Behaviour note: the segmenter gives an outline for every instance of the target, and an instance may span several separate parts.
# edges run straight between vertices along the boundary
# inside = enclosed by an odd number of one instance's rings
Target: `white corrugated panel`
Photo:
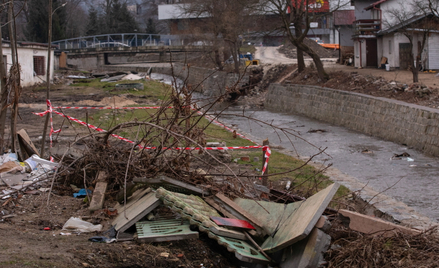
[[[437,34],[431,34],[431,35],[428,39],[428,69],[439,69],[439,35]]]

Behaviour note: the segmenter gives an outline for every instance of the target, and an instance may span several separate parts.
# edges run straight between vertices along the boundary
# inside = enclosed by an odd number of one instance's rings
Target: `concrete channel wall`
[[[175,63],[172,68],[167,64],[163,67],[152,67],[152,72],[169,75],[173,75],[182,80],[187,80],[188,84],[192,86],[194,90],[208,96],[218,96],[223,93],[227,87],[232,87],[237,83],[241,85],[248,83],[249,79],[248,74],[242,77],[237,74],[197,67],[188,67],[183,64]],[[136,67],[134,64],[132,67],[124,66],[116,66],[106,65],[102,68],[109,71],[126,71],[147,72],[150,67]]]
[[[432,156],[439,156],[439,110],[394,100],[315,86],[301,85],[286,85],[272,84],[269,88],[265,103],[265,107],[271,111],[299,114],[373,136],[412,147]]]

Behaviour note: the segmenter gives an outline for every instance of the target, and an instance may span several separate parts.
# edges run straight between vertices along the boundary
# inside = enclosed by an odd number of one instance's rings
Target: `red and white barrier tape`
[[[265,161],[262,172],[263,176],[268,166],[268,162],[271,152],[269,146],[255,145],[257,146],[246,146],[224,147],[178,147],[174,148],[162,147],[161,150],[224,150],[247,149],[257,149],[262,148],[265,156]],[[43,116],[50,112],[51,129],[49,134],[50,144],[50,148],[52,148],[52,133],[59,133],[62,129],[53,130],[53,126],[52,113],[55,113],[72,121],[85,126],[91,129],[95,130],[99,132],[108,132],[105,130],[87,123],[57,111],[54,111],[52,106],[50,100],[47,100],[48,110],[40,113],[33,113],[37,115]],[[241,134],[237,133],[232,129],[223,124],[211,116],[207,115],[204,115],[206,118],[214,124],[222,127],[229,131],[234,133],[238,136],[245,139],[250,141],[256,144],[258,144]],[[128,139],[115,134],[110,135],[120,140],[134,144],[134,142]],[[55,107],[55,108],[74,109],[91,109],[96,107]],[[137,108],[158,109],[162,107],[125,107],[128,108]],[[138,145],[137,146],[142,149],[156,149],[159,147],[149,147]],[[105,107],[97,107],[97,108],[112,109]],[[199,111],[197,111],[198,114],[203,115],[203,113]],[[165,107],[168,108],[173,108],[171,107]],[[53,159],[51,156],[51,160]]]
[[[112,110],[128,110],[145,109],[157,109],[164,108],[159,106],[153,107],[71,107],[67,106],[67,107],[60,106],[58,107],[52,107],[55,109],[82,109],[101,110],[107,110],[105,109]],[[174,107],[170,106],[168,107],[163,107],[169,109]]]

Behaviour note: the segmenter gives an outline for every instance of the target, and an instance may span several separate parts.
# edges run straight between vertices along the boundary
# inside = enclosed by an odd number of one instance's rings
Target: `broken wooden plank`
[[[141,198],[147,194],[151,192],[151,188],[147,188],[145,189],[141,189],[137,190],[127,199],[127,203],[125,207],[124,204],[121,204],[117,203],[113,208],[119,212],[117,213],[119,213],[125,209],[126,209],[134,204],[137,200]]]
[[[254,226],[257,231],[259,235],[263,235],[268,234],[267,230],[264,229],[262,224],[259,220],[248,213],[241,207],[233,201],[228,198],[222,194],[220,193],[219,193],[215,195],[215,201],[221,202],[222,207],[225,209],[235,217],[238,219],[245,220],[249,222]]]
[[[322,190],[304,201],[288,204],[287,207],[294,206],[298,209],[294,209],[292,213],[287,213],[283,216],[278,228],[267,238],[261,247],[262,247],[265,252],[274,252],[287,247],[305,238],[312,230],[335,194],[339,186],[335,183]]]
[[[105,194],[107,187],[108,182],[97,182],[94,190],[93,193],[89,208],[90,211],[95,211],[101,209],[102,209],[105,199]]]
[[[153,192],[148,194],[137,200],[125,208],[125,212],[123,208],[119,211],[118,216],[113,220],[112,225],[115,229],[115,230],[119,232],[123,232],[129,228],[145,216],[150,212],[160,205],[161,201],[155,197],[155,193]]]
[[[138,178],[134,178],[133,181],[139,183],[144,183],[148,185],[156,185],[157,188],[162,187],[168,190],[171,190],[175,192],[179,192],[189,194],[205,195],[209,195],[211,192],[201,189],[194,185],[178,180],[163,175],[159,175],[155,178],[144,178],[146,177]]]
[[[383,235],[389,237],[395,235],[397,231],[407,234],[412,235],[416,235],[421,233],[421,231],[402,226],[389,222],[385,221],[381,219],[365,215],[358,213],[342,209],[338,212],[345,217],[348,217],[350,220],[349,224],[349,228],[356,231],[367,234]]]
[[[17,132],[18,138],[19,138],[19,142],[21,149],[22,153],[24,152],[26,153],[25,158],[24,160],[28,158],[34,154],[40,156],[38,151],[30,138],[27,133],[25,129],[21,129],[21,130]]]
[[[224,226],[233,227],[237,228],[250,229],[254,230],[255,228],[248,222],[244,220],[234,219],[218,217],[215,217],[211,216],[210,218],[217,224],[220,226]]]
[[[91,211],[95,211],[101,209],[102,209],[105,199],[105,195],[108,183],[106,182],[108,175],[106,171],[99,171],[97,181],[95,188],[93,192],[92,199],[90,203],[89,210]]]
[[[186,221],[182,223],[182,220],[178,219],[173,219],[169,220],[165,220],[149,221],[140,222],[136,223],[137,234],[138,236],[137,240],[142,243],[155,242],[173,241],[177,240],[190,239],[198,238],[199,233],[195,231],[191,231],[189,222]]]

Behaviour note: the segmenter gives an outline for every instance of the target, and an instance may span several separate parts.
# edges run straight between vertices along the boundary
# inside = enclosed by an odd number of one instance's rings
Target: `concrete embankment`
[[[272,84],[269,89],[265,103],[265,107],[272,111],[298,114],[323,121],[332,124],[345,127],[349,129],[397,143],[406,145],[421,151],[426,154],[439,157],[439,110],[399,101],[355,93],[314,86],[302,85],[286,85]]]

